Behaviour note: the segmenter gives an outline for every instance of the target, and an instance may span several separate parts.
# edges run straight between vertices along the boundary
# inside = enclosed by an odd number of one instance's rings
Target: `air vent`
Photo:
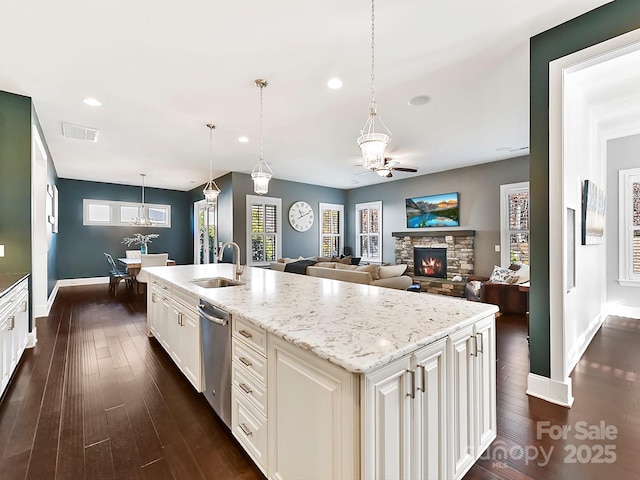
[[[95,129],[72,124],[68,123],[62,123],[63,131],[63,135],[68,138],[72,138],[82,140],[93,142],[97,142],[98,140],[99,130]]]

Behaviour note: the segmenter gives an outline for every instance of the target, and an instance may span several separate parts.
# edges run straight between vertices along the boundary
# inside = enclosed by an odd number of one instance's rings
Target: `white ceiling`
[[[266,78],[270,84],[264,91],[264,154],[276,178],[341,188],[349,188],[390,181],[371,173],[362,174],[356,140],[367,117],[370,91],[370,4],[369,0],[279,1],[149,0],[124,1],[36,0],[3,2],[0,18],[0,89],[32,97],[60,177],[137,185],[145,172],[147,185],[186,191],[207,182],[210,138],[205,123],[214,123],[214,173],[250,172],[257,160],[259,145],[259,91],[253,79]],[[463,0],[447,2],[431,0],[377,0],[376,5],[376,97],[379,115],[394,133],[389,154],[403,166],[419,168],[418,174],[394,173],[396,179],[528,154],[529,128],[529,37],[603,4],[609,0]],[[98,144],[62,137],[62,121],[100,129]],[[417,95],[428,95],[432,101],[421,107],[408,106],[407,101]],[[339,76],[345,84],[339,91],[326,88],[328,78]],[[84,97],[96,97],[103,105],[97,108],[84,105]],[[238,136],[249,136],[250,143],[239,143]]]

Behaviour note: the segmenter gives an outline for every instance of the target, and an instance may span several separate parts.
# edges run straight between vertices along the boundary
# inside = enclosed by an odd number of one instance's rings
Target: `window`
[[[517,262],[529,265],[529,182],[522,182],[520,183],[501,185],[501,263],[504,268],[513,263]]]
[[[382,201],[368,203],[356,204],[356,256],[361,258],[362,261],[377,263],[382,263],[382,239],[381,235],[382,217]]]
[[[137,217],[145,216],[154,221],[153,228],[163,227],[166,228],[171,228],[171,205],[149,204],[140,204],[136,203],[112,201],[88,199],[83,199],[83,225],[122,226],[129,226],[131,221]]]
[[[620,217],[619,222],[620,227],[619,238],[619,284],[626,286],[640,286],[640,168],[621,170],[619,174],[619,194],[620,198],[619,213]]]
[[[247,264],[255,266],[266,265],[270,262],[275,261],[280,256],[281,248],[281,199],[275,198],[247,195],[246,199],[247,221],[247,250],[249,253],[247,256]]]
[[[320,256],[325,257],[339,256],[342,252],[343,248],[344,212],[344,205],[321,203],[319,204],[320,218]]]

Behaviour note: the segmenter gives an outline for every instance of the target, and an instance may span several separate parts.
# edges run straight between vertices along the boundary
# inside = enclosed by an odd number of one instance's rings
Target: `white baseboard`
[[[571,373],[586,351],[593,338],[603,324],[607,316],[607,312],[601,312],[597,317],[593,319],[585,331],[580,335],[573,348],[570,349],[567,356],[567,371]]]
[[[527,389],[526,394],[533,396],[558,405],[570,408],[572,406],[574,399],[572,395],[572,387],[571,378],[567,377],[566,382],[559,382],[555,380],[535,374],[529,373],[527,381]]]
[[[614,304],[607,304],[607,314],[612,315],[636,319],[640,319],[640,307],[624,306],[626,305]]]
[[[55,289],[62,287],[75,286],[89,285],[100,284],[105,284],[109,282],[109,277],[91,277],[89,278],[63,279],[57,281]]]
[[[27,343],[26,348],[32,348],[36,346],[37,342],[37,330],[35,326],[35,324],[32,328],[32,331],[28,333],[27,339]]]

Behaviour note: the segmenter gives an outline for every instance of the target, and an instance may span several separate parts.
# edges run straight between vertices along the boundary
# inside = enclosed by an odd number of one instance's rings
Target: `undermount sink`
[[[220,288],[224,287],[244,285],[246,283],[234,280],[223,277],[211,277],[209,278],[203,278],[191,280],[191,284],[192,283],[201,287],[206,288]]]

